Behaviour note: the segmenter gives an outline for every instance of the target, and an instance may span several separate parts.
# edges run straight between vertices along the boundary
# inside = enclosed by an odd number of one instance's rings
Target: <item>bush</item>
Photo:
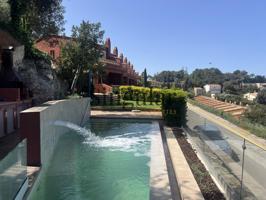
[[[112,86],[112,93],[118,95],[120,93],[119,86]]]
[[[120,86],[119,88],[121,96],[123,100],[127,100],[144,101],[156,102],[160,101],[161,89],[157,88],[152,88],[133,86]]]
[[[258,104],[256,105],[250,106],[250,108],[245,113],[245,117],[249,119],[252,123],[256,123],[266,126],[266,105],[262,105]]]
[[[266,89],[264,89],[258,92],[257,100],[256,98],[257,103],[266,105]]]
[[[153,102],[161,102],[162,104],[161,111],[162,109],[162,114],[164,119],[168,125],[183,126],[186,122],[186,103],[187,93],[180,89],[168,89],[152,88],[132,86],[120,86],[119,90],[122,98],[124,100],[146,101]]]
[[[186,117],[187,107],[186,105],[187,93],[182,90],[172,89],[164,89],[166,90],[162,90],[162,114],[164,119],[168,125],[172,125],[179,126],[179,127],[186,124]]]

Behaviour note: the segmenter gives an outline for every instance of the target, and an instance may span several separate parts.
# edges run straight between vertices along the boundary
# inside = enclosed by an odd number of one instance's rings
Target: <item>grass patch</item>
[[[239,119],[234,118],[233,116],[229,114],[219,110],[213,108],[203,104],[191,99],[188,99],[188,102],[203,109],[220,117],[242,128],[259,137],[266,139],[266,127],[262,125],[256,123],[252,123],[249,119],[243,116]]]

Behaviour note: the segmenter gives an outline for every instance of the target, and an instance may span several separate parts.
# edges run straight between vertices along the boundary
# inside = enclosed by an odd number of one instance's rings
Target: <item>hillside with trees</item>
[[[239,91],[241,83],[262,83],[266,82],[266,78],[265,76],[250,74],[246,71],[236,70],[234,72],[230,72],[224,73],[217,68],[206,68],[202,69],[196,69],[190,74],[184,70],[174,71],[164,71],[155,74],[152,78],[157,81],[162,83],[166,87],[170,87],[173,85],[180,86],[185,83],[186,88],[198,87],[202,87],[206,84],[221,84],[224,90],[229,92],[227,93],[237,94],[242,91]],[[241,92],[247,92],[256,89],[252,87],[248,88]]]

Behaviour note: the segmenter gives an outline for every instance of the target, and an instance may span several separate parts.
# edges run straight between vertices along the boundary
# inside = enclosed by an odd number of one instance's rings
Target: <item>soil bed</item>
[[[174,134],[182,150],[187,161],[196,180],[205,199],[206,200],[225,200],[225,198],[214,182],[209,173],[204,166],[197,156],[191,145],[192,144],[189,144],[185,137],[182,133],[182,130],[177,128],[172,128]]]

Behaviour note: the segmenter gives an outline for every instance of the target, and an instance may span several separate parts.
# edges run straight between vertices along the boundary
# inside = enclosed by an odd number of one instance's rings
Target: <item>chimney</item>
[[[124,63],[127,64],[127,57],[124,58]]]
[[[110,38],[107,38],[105,43],[105,47],[107,50],[107,51],[108,56],[111,52],[111,43]]]
[[[116,47],[114,47],[113,52],[113,53],[117,58],[118,54],[118,48]]]
[[[120,55],[119,56],[122,61],[123,61],[123,57],[124,59],[123,54],[124,53],[120,53]]]

